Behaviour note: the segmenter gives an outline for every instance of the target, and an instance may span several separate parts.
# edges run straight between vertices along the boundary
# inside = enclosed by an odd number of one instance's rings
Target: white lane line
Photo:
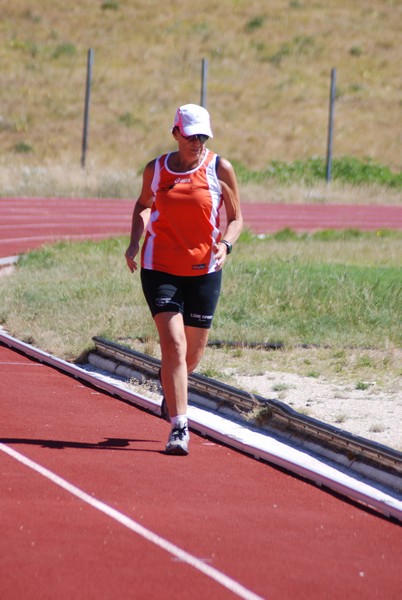
[[[98,230],[102,227],[95,225],[96,230],[94,233],[90,232],[85,234],[65,233],[59,233],[55,232],[48,235],[21,237],[8,238],[0,239],[0,244],[8,244],[17,242],[21,243],[23,242],[48,241],[55,242],[67,239],[67,240],[74,239],[81,239],[88,240],[88,235],[90,239],[98,237],[109,237],[125,235],[126,231],[120,230],[111,231],[108,229],[104,232]]]
[[[0,442],[0,450],[26,466],[40,474],[52,482],[89,505],[115,520],[135,533],[169,553],[177,559],[184,562],[206,575],[244,600],[264,600],[264,599],[246,588],[234,580],[185,551],[146,528],[130,518],[80,489],[46,468],[33,461],[27,457],[4,444]]]
[[[73,228],[80,227],[80,229],[85,229],[85,227],[92,227],[95,225],[96,227],[127,226],[127,219],[123,218],[112,219],[109,217],[100,218],[92,214],[87,215],[80,215],[80,220],[78,220],[74,217],[64,219],[63,221],[57,220],[47,222],[39,221],[36,223],[31,220],[24,221],[23,223],[19,217],[17,224],[13,224],[9,222],[4,225],[0,225],[0,231],[9,231],[13,229],[22,230],[28,229],[29,231],[37,229],[45,230],[61,228]],[[83,223],[84,219],[88,221],[88,223]]]
[[[44,365],[40,363],[33,363],[21,362],[1,361],[0,359],[0,366],[14,366],[33,367],[43,367]]]

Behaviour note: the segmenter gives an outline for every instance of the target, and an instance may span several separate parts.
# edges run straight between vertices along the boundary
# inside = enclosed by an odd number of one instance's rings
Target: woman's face
[[[192,157],[193,159],[200,158],[204,149],[204,145],[208,139],[208,136],[199,135],[187,136],[183,136],[178,127],[172,132],[178,144],[179,152],[185,156]]]

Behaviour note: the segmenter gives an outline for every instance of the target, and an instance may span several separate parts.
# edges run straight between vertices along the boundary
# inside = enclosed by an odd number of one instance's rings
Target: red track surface
[[[0,493],[0,599],[5,600],[70,598],[104,600],[116,597],[142,599],[189,598],[194,599],[253,598],[252,592],[266,599],[398,599],[402,597],[401,553],[402,528],[274,468],[193,434],[189,457],[169,457],[162,454],[169,426],[159,419],[0,345],[0,467],[2,475]],[[132,204],[126,201],[61,201],[60,227],[55,227],[57,200],[42,208],[37,200],[14,201],[15,230],[5,229],[5,200],[1,200],[1,256],[13,255],[42,243],[41,234],[49,241],[66,234],[88,238],[128,232]],[[225,576],[244,587],[230,591],[210,575],[199,571],[196,558]],[[156,544],[162,538],[195,557],[193,567]],[[17,460],[22,454],[72,485],[66,489],[46,472],[41,474]],[[28,205],[33,209],[28,221],[35,228],[20,232],[19,225]],[[150,541],[142,537],[139,525],[160,537]],[[115,223],[110,222],[119,205],[123,211]],[[96,226],[94,207],[103,219],[103,224]],[[89,494],[80,499],[75,495],[76,487]],[[87,503],[88,498],[106,503],[97,507]],[[114,518],[124,514],[128,519],[124,525]],[[119,512],[99,511],[105,505]],[[49,226],[43,226],[46,209]],[[70,217],[75,219],[76,225],[67,223]],[[11,456],[4,449],[20,453]],[[80,207],[87,216],[79,215]]]
[[[81,239],[97,239],[115,234],[129,234],[133,200],[105,199],[76,200],[70,199],[34,199],[0,198],[0,256],[13,255],[62,238]],[[246,226],[256,233],[274,232],[288,227],[296,231],[308,231],[331,228],[339,229],[356,228],[363,230],[392,229],[402,229],[402,206],[362,206],[311,204],[299,205],[244,203],[242,208]]]

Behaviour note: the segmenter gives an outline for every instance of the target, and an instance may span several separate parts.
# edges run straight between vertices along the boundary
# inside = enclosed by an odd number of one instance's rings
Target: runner
[[[144,170],[142,188],[134,208],[130,243],[125,255],[130,272],[136,271],[140,239],[145,231],[145,238],[141,254],[141,280],[144,293],[159,334],[162,355],[161,378],[172,427],[166,448],[168,454],[188,454],[187,391],[189,374],[196,368],[204,353],[221,288],[222,268],[240,234],[243,225],[237,180],[231,163],[206,148],[205,144],[209,137],[213,137],[208,110],[200,106],[189,104],[177,108],[171,133],[177,144],[177,150],[160,156],[148,163]],[[219,228],[219,213],[223,205],[226,211],[227,226],[222,237]]]

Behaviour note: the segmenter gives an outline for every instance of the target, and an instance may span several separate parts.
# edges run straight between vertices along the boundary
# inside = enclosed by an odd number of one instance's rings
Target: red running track
[[[167,457],[163,453],[169,426],[160,419],[0,345],[0,467],[2,475],[0,493],[0,596],[1,600],[83,599],[108,600],[117,596],[136,599],[189,598],[193,600],[260,597],[273,600],[302,599],[398,599],[402,597],[401,555],[402,527],[276,469],[193,433],[189,457]],[[1,236],[0,256],[9,256],[64,236],[93,238],[128,232],[132,203],[127,201],[62,201],[14,200],[1,200]],[[264,211],[258,220],[261,224],[266,215]]]
[[[18,460],[0,450],[1,485],[0,590],[1,600],[86,598],[102,600],[117,597],[153,600],[163,598],[220,599],[261,597],[274,600],[299,599],[400,599],[402,591],[401,564],[402,528],[285,473],[192,433],[190,456],[172,458],[162,454],[169,426],[158,418],[0,345],[1,432],[0,447],[23,455],[88,495],[89,500],[102,502],[125,517],[129,524],[141,527],[195,557],[193,566],[100,510]],[[197,560],[243,587],[233,592],[198,568]]]
[[[62,238],[79,239],[98,239],[117,234],[129,235],[133,201],[117,199],[80,199],[0,198],[0,257],[14,255],[34,248],[45,243],[51,243]],[[243,203],[242,208],[246,227],[258,234],[269,233],[288,227],[296,231],[310,231],[332,228],[338,229],[355,228],[363,230],[402,229],[402,206],[393,205],[387,206],[306,204],[300,205],[253,203]]]

